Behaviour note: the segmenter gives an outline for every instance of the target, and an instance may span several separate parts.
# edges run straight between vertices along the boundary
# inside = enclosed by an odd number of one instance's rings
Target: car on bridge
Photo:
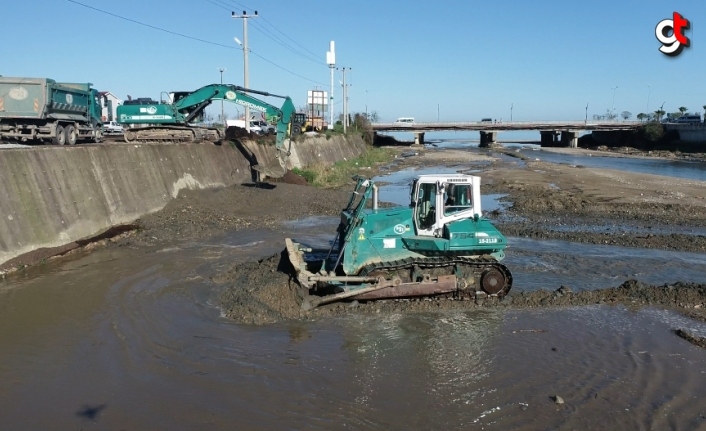
[[[411,117],[399,117],[394,123],[394,125],[412,125],[415,123],[415,119]]]
[[[484,123],[486,122],[491,123],[494,121],[490,118],[482,118],[480,122]]]

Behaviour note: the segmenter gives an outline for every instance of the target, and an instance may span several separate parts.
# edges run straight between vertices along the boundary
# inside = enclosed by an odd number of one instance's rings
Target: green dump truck
[[[101,106],[99,92],[92,88],[92,83],[60,83],[47,78],[0,77],[0,139],[21,142],[50,142],[55,145],[75,144],[82,140],[100,142],[102,131]]]

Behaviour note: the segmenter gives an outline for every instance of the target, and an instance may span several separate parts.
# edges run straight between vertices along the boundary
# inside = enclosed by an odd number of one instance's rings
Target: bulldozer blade
[[[370,291],[350,297],[356,300],[370,300],[391,298],[414,297],[433,296],[457,291],[457,277],[453,275],[446,275],[444,276],[438,276],[437,280],[433,281],[414,283],[407,283],[396,286],[389,286],[383,289],[374,291]]]
[[[279,178],[283,177],[286,172],[285,162],[279,157],[274,158],[267,166],[261,165],[256,165],[251,167],[260,174],[260,181],[264,180],[266,177],[275,178]]]
[[[305,299],[302,304],[302,310],[306,311],[319,306],[325,304],[356,296],[362,294],[377,291],[389,287],[396,286],[400,284],[399,278],[395,278],[392,280],[386,280],[381,276],[378,280],[377,284],[367,287],[359,289],[346,291],[340,293],[322,297],[310,296]]]

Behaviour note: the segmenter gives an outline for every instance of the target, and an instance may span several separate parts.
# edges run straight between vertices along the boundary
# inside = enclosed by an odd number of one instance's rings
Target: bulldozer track
[[[512,275],[508,268],[489,255],[479,257],[445,257],[409,258],[392,261],[371,263],[363,267],[357,275],[363,276],[384,274],[388,276],[401,276],[405,282],[412,281],[413,273],[418,270],[423,271],[431,270],[437,275],[461,275],[460,279],[464,281],[466,285],[461,285],[456,293],[444,296],[453,296],[459,293],[466,293],[470,295],[475,295],[477,291],[484,291],[490,295],[501,297],[505,296],[510,290],[512,286]]]
[[[220,130],[214,128],[174,126],[150,126],[146,127],[135,128],[124,131],[123,136],[126,143],[142,143],[146,144],[163,143],[211,143],[219,141],[224,137]]]

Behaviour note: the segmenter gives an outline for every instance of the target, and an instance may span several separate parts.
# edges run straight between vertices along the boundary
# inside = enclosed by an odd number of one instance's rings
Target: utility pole
[[[334,41],[330,41],[330,46],[326,56],[328,65],[330,69],[330,86],[329,113],[329,120],[328,129],[331,130],[334,128],[335,119],[334,121],[334,80],[335,58],[335,46]]]
[[[224,110],[224,102],[222,98],[221,101],[222,108],[221,121],[224,128],[226,128]],[[219,68],[220,76],[220,80],[221,86],[223,83],[223,72],[227,69],[223,68]]]
[[[647,109],[646,114],[649,114],[649,103],[651,88],[651,87],[648,83],[648,88],[647,105]]]
[[[514,103],[511,103],[511,113],[510,120],[512,123],[513,115],[513,109]]]
[[[614,106],[615,94],[615,90],[619,87],[617,86],[613,87],[612,86],[613,94],[613,100],[612,105],[611,114],[614,114]]]
[[[437,123],[439,123],[440,119],[440,106],[441,105],[437,104]],[[367,112],[367,107],[366,110]]]
[[[346,68],[342,66],[342,76],[343,98],[343,126],[344,134],[346,133],[348,125],[348,106],[347,87],[345,79],[345,74]]]
[[[232,18],[238,18],[243,19],[243,44],[244,66],[244,87],[249,90],[248,60],[248,43],[247,22],[248,18],[254,18],[258,17],[258,12],[254,10],[254,15],[248,15],[244,10],[242,15],[238,15],[234,12],[232,12]],[[245,127],[248,133],[250,132],[250,118],[249,107],[245,105]]]
[[[585,124],[587,124],[587,111],[589,106],[589,102],[588,101],[585,109],[586,110],[585,119]]]

